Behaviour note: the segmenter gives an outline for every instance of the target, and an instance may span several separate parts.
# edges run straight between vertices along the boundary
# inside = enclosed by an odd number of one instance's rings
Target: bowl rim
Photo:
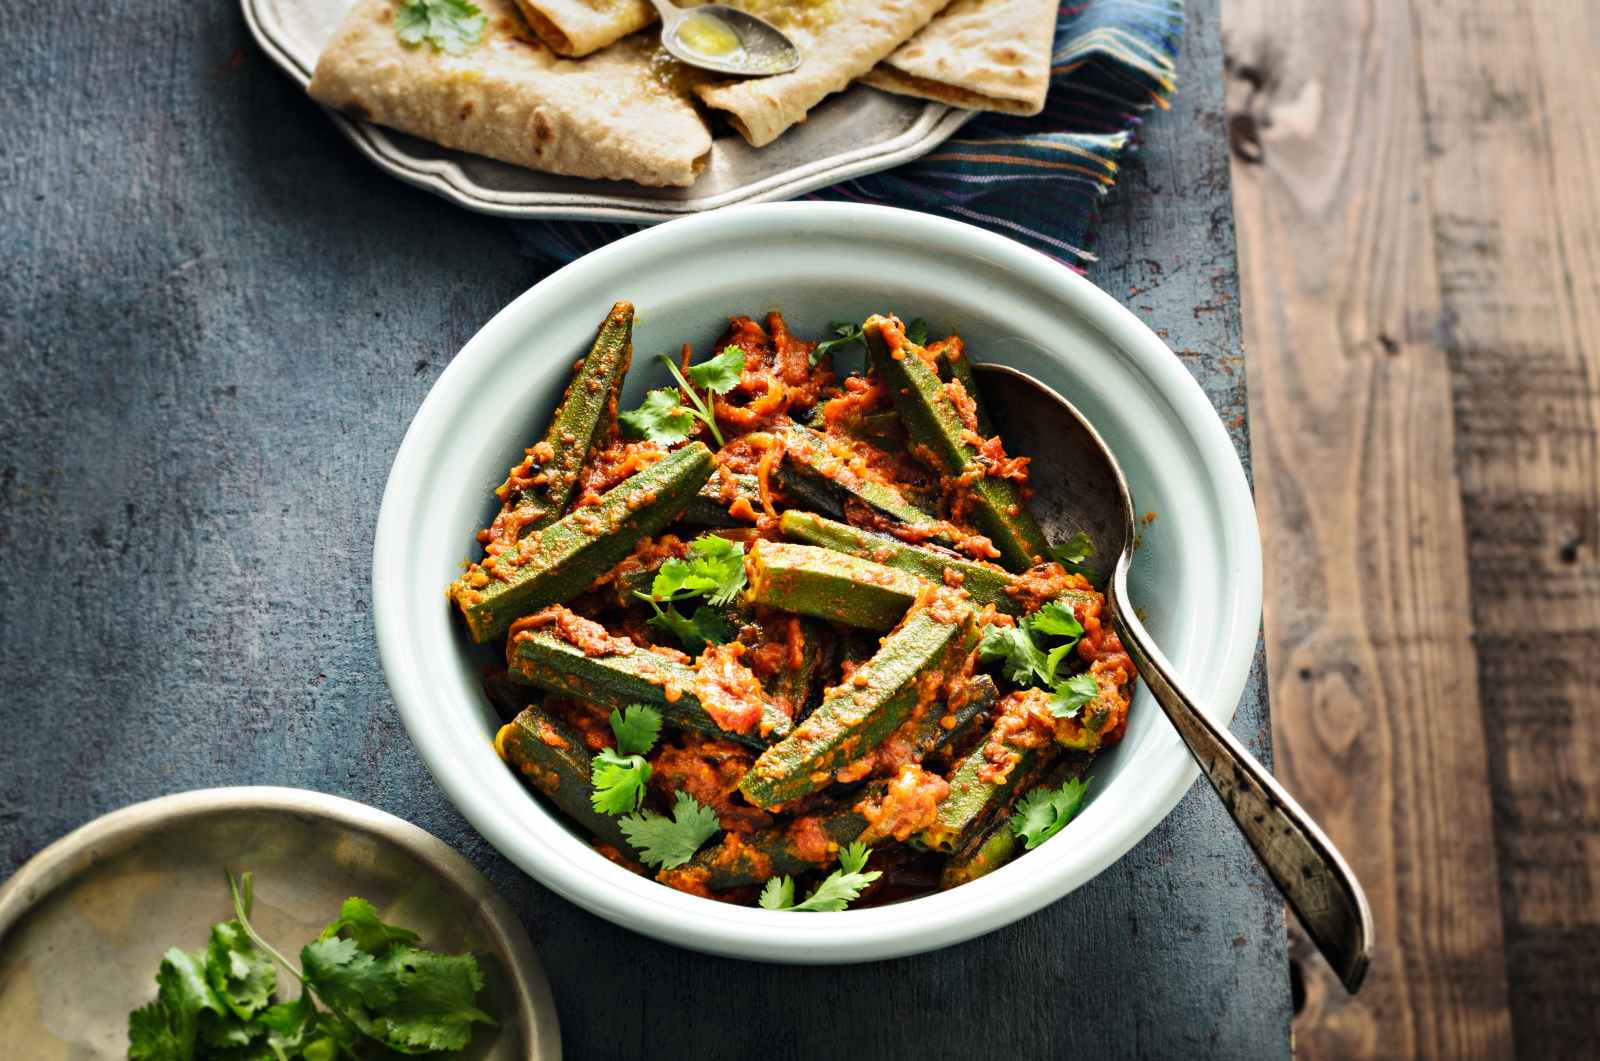
[[[328,820],[403,850],[476,905],[484,930],[510,974],[517,1009],[516,1018],[528,1037],[529,1056],[544,1061],[561,1061],[559,1020],[546,975],[520,919],[489,882],[461,853],[420,827],[386,812],[343,797],[311,790],[277,786],[228,786],[179,792],[128,805],[91,820],[41,849],[0,887],[0,946],[33,910],[76,877],[158,830],[180,823],[244,812],[268,811]]]
[[[807,202],[739,206],[642,230],[590,253],[542,279],[493,316],[459,351],[422,402],[397,452],[383,496],[374,540],[373,613],[382,666],[406,728],[447,797],[494,847],[548,888],[597,915],[655,938],[709,953],[764,961],[830,963],[878,960],[935,949],[987,933],[1054,902],[1110,866],[1163,820],[1199,776],[1199,768],[1173,734],[1171,749],[1147,749],[1137,760],[1142,775],[1118,817],[1130,826],[1086,835],[1078,845],[1031,851],[1028,876],[996,874],[953,890],[883,907],[805,916],[734,906],[685,894],[629,873],[602,858],[570,859],[560,848],[580,842],[553,820],[547,825],[495,802],[471,770],[463,769],[442,721],[433,710],[412,645],[413,618],[404,608],[408,540],[429,446],[448,436],[451,416],[483,359],[538,318],[540,306],[611,290],[609,276],[629,269],[629,259],[714,240],[754,239],[763,234],[845,234],[866,239],[876,230],[900,240],[997,265],[1041,288],[1116,348],[1120,357],[1151,383],[1196,444],[1228,546],[1232,605],[1213,616],[1225,649],[1209,686],[1197,690],[1217,721],[1228,724],[1247,685],[1259,637],[1262,585],[1260,544],[1252,497],[1242,464],[1209,398],[1168,346],[1131,311],[1064,264],[998,234],[935,215],[869,204]]]

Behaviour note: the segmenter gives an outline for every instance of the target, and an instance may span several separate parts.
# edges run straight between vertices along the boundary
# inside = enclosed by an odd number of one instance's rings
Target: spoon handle
[[[1349,866],[1315,822],[1228,730],[1203,714],[1183,689],[1128,602],[1126,555],[1118,565],[1111,589],[1114,627],[1134,664],[1271,877],[1350,993],[1358,990],[1367,970],[1374,932],[1368,901]]]
[[[686,12],[668,0],[650,0],[653,6],[657,12],[664,27],[670,28],[674,22],[683,16]]]

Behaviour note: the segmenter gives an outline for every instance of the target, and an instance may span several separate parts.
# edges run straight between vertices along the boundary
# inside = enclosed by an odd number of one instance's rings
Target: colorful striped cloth
[[[984,113],[931,153],[895,169],[844,182],[803,196],[810,199],[870,202],[924,210],[963,220],[1007,234],[1075,268],[1095,259],[1088,249],[1103,195],[1114,185],[1120,155],[1130,148],[1141,110],[1165,106],[1175,87],[1175,63],[1183,26],[1183,0],[1080,0],[1059,8],[1050,92],[1043,113],[1026,118]],[[558,265],[637,230],[633,224],[558,221],[517,223],[518,240],[526,255]]]

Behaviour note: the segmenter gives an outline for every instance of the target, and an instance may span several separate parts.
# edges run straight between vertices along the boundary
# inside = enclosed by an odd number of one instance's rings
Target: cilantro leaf
[[[1075,565],[1080,565],[1094,554],[1093,543],[1085,532],[1079,530],[1067,542],[1050,547],[1049,554],[1055,560],[1071,568]]]
[[[1084,632],[1072,606],[1059,599],[1046,604],[1026,620],[1031,633],[1036,632],[1052,636],[1078,639]]]
[[[205,967],[208,984],[219,1000],[240,1020],[248,1021],[269,1004],[276,985],[276,969],[271,958],[251,941],[237,919],[213,925],[207,951]]]
[[[1082,673],[1071,677],[1054,687],[1053,694],[1047,705],[1053,716],[1060,718],[1071,718],[1076,716],[1084,705],[1092,701],[1099,694],[1098,683],[1092,674]]]
[[[619,824],[625,836],[646,863],[663,868],[673,868],[687,862],[704,843],[721,829],[717,814],[681,789],[676,795],[671,818],[651,812],[631,814],[620,819]]]
[[[840,867],[823,880],[807,898],[798,904],[794,903],[794,883],[792,877],[770,878],[764,888],[759,901],[764,909],[803,912],[832,912],[844,910],[869,885],[881,876],[881,871],[864,872],[871,848],[857,840],[840,852]]]
[[[742,543],[734,542],[716,535],[703,535],[689,545],[690,561],[698,575],[713,582],[708,599],[710,604],[719,606],[728,604],[745,587],[747,580],[744,564],[744,547]]]
[[[1001,661],[1005,677],[1017,685],[1031,684],[1036,674],[1043,675],[1047,666],[1046,657],[1035,644],[1025,624],[1011,626],[991,625],[986,627],[979,649],[980,662],[989,663],[997,660]]]
[[[1075,640],[1061,644],[1050,650],[1045,659],[1045,672],[1043,676],[1046,684],[1053,686],[1062,661],[1072,650],[1077,645]]]
[[[592,765],[592,784],[591,803],[598,812],[616,815],[635,810],[642,804],[646,791],[646,785],[652,773],[649,763],[639,755],[620,756],[612,749],[606,748],[593,758]]]
[[[665,445],[682,441],[687,438],[694,428],[695,414],[682,404],[680,392],[671,388],[658,388],[650,391],[638,409],[619,413],[618,420],[637,435],[650,441]]]
[[[328,924],[319,935],[319,940],[327,940],[337,936],[354,940],[361,949],[376,955],[393,943],[414,943],[420,938],[415,932],[383,922],[372,904],[366,900],[358,897],[351,897],[344,901],[338,918]]]
[[[325,1004],[350,1020],[365,1033],[373,1034],[369,1011],[382,1010],[395,1002],[395,989],[391,977],[381,963],[352,939],[332,938],[306,944],[301,951],[302,974],[306,983]]]
[[[406,0],[395,13],[394,23],[399,40],[409,46],[417,46],[428,40],[437,50],[459,55],[479,41],[487,19],[477,6],[468,0]]]
[[[810,362],[813,367],[824,357],[853,344],[865,341],[862,325],[835,321],[830,323],[829,329],[836,337],[818,343],[810,354]]]
[[[928,334],[928,322],[924,319],[919,317],[913,319],[906,327],[904,332],[906,339],[919,346],[926,346]]]
[[[770,877],[765,884],[759,898],[759,907],[770,910],[787,910],[792,908],[794,904],[795,883],[790,875]]]
[[[1071,777],[1058,788],[1037,788],[1024,795],[1018,803],[1011,819],[1011,826],[1015,835],[1024,840],[1025,849],[1032,850],[1058,833],[1076,815],[1082,804],[1087,788],[1087,781]]]
[[[674,606],[670,604],[649,619],[649,624],[676,637],[683,649],[691,655],[698,656],[709,644],[722,644],[732,639],[735,632],[725,616],[719,611],[704,605],[697,607],[690,617],[684,617]]]
[[[437,1051],[459,1051],[468,1044],[474,1023],[497,1023],[474,1004],[477,995],[484,985],[484,977],[472,954],[449,955],[398,944],[382,960],[383,971],[394,987],[394,1003],[382,1013],[383,1039],[389,1046],[410,1052]]]
[[[315,1035],[318,1027],[318,1013],[309,993],[303,993],[295,1002],[280,1002],[266,1008],[259,1016],[259,1021],[267,1030],[267,1042],[269,1047],[288,1057],[297,1051],[305,1052],[305,1048]]]
[[[685,373],[691,382],[716,394],[725,394],[737,385],[746,363],[746,354],[740,347],[729,345],[719,354],[707,361],[687,368]]]
[[[164,954],[156,978],[158,989],[155,1001],[129,1013],[129,1058],[133,1061],[178,1061],[192,1056],[203,1012],[221,1017],[227,1010],[210,988],[205,971],[206,956],[205,952],[190,954],[174,946]]]
[[[614,709],[610,716],[610,725],[616,740],[616,748],[619,753],[632,756],[647,756],[659,736],[662,723],[661,715],[655,708],[642,704],[630,704],[621,712]]]

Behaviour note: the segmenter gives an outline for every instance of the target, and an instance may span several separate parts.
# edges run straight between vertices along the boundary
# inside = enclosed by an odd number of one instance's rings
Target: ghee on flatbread
[[[808,111],[829,95],[842,90],[870,70],[931,20],[949,0],[727,0],[730,4],[769,20],[786,32],[802,51],[803,63],[794,71],[776,76],[700,85],[694,90],[708,107],[726,112],[732,125],[753,146],[762,147],[805,118]]]

